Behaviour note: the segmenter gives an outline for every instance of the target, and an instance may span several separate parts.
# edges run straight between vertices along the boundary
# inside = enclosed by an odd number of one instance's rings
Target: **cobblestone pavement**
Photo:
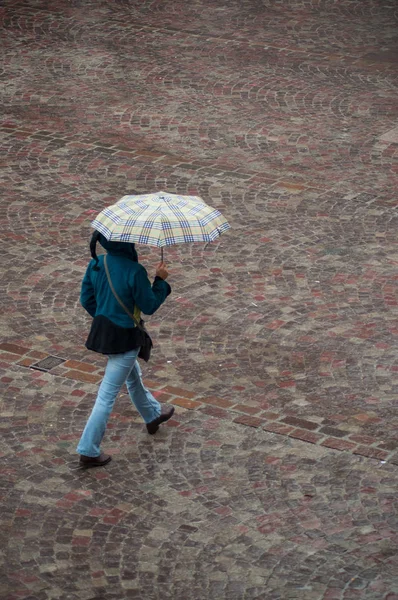
[[[148,436],[126,397],[121,398],[107,434],[107,448],[115,457],[107,468],[88,471],[77,469],[73,452],[97,386],[82,384],[88,396],[82,400],[72,390],[82,391],[70,380],[45,373],[36,379],[31,372],[15,368],[15,379],[24,393],[7,397],[8,415],[14,417],[13,427],[4,428],[1,445],[3,486],[2,516],[9,542],[6,551],[6,577],[2,579],[1,598],[46,600],[52,598],[74,600],[136,598],[205,599],[283,599],[323,600],[398,598],[397,470],[395,466],[231,423],[205,410],[194,411],[180,408],[177,417],[153,437]]]
[[[0,224],[2,232],[0,354],[3,502],[6,539],[0,595],[8,600],[163,598],[181,599],[398,599],[396,500],[398,449],[397,265],[398,7],[395,0],[245,0],[240,2],[97,0],[3,0],[0,10],[1,175]],[[124,194],[159,190],[200,195],[223,212],[233,228],[213,244],[167,248],[173,294],[148,322],[157,347],[144,375],[159,400],[176,404],[178,415],[155,439],[148,439],[124,395],[119,401],[106,441],[116,460],[99,472],[76,471],[75,444],[95,395],[105,361],[83,348],[89,320],[78,304],[80,280],[87,264],[91,217]],[[141,261],[153,272],[160,253],[141,246]]]

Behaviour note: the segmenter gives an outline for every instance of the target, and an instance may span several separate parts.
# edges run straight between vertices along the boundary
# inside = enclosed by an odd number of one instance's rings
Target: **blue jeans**
[[[107,422],[111,413],[117,396],[123,384],[125,383],[132,401],[145,422],[149,423],[158,417],[161,412],[161,405],[144,386],[141,377],[142,373],[137,360],[139,348],[121,354],[109,355],[104,377],[99,388],[97,397],[92,411],[77,447],[77,452],[82,455],[92,457],[100,456],[100,445],[106,428]]]

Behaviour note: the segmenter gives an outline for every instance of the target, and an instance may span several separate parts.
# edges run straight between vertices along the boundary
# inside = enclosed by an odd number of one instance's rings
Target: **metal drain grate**
[[[37,363],[33,364],[30,368],[43,371],[48,371],[56,367],[62,363],[65,362],[65,359],[53,356],[49,356]]]

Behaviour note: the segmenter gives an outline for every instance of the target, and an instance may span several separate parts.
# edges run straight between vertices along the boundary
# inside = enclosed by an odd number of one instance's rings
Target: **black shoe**
[[[148,433],[152,435],[156,433],[159,428],[160,424],[169,420],[173,415],[175,410],[174,406],[163,405],[161,409],[161,414],[154,420],[146,425]]]
[[[80,466],[85,468],[89,468],[103,466],[109,463],[112,459],[112,456],[102,453],[97,457],[91,457],[80,455]]]

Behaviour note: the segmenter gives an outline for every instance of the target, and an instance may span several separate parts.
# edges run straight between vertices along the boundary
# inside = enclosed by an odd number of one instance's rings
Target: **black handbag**
[[[143,320],[138,321],[134,316],[127,308],[117,294],[114,288],[110,275],[107,263],[107,254],[104,257],[104,263],[106,275],[112,292],[117,301],[124,310],[133,321],[138,328],[142,334],[142,342],[138,356],[140,358],[147,362],[149,361],[152,347],[153,347],[153,343],[151,338],[147,331]]]

